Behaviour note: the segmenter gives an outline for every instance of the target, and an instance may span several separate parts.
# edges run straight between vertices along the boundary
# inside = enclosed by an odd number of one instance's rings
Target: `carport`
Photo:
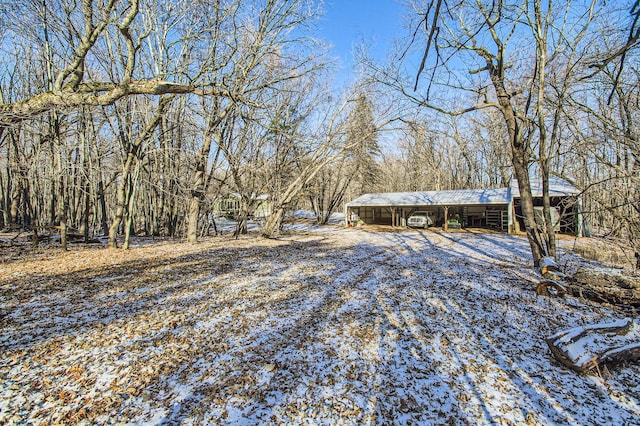
[[[456,218],[465,226],[491,228],[507,232],[512,228],[512,200],[510,188],[489,189],[405,192],[365,194],[346,204],[345,209],[345,217],[349,218],[352,213],[356,214],[365,224],[375,224],[397,226],[406,226],[406,220],[414,211],[427,211],[432,213],[435,226],[443,226],[449,218]]]

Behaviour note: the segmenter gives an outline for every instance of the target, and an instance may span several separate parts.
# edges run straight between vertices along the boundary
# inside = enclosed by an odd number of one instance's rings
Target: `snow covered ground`
[[[195,246],[172,242],[144,243],[128,251],[81,247],[68,252],[45,250],[5,259],[0,267],[0,424],[118,424],[521,424],[640,425],[640,366],[627,366],[598,377],[583,377],[560,366],[552,357],[543,339],[562,328],[620,319],[620,314],[604,307],[585,304],[573,298],[553,299],[537,296],[526,238],[501,234],[439,233],[429,231],[375,232],[334,226],[318,227],[303,223],[289,227],[292,232],[275,241],[251,235],[235,240],[225,237],[210,238]],[[568,253],[561,259],[566,265],[581,261]]]

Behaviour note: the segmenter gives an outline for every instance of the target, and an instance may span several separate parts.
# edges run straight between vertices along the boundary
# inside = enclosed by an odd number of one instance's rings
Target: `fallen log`
[[[564,279],[566,276],[563,272],[562,274],[560,267],[555,260],[551,257],[542,257],[539,262],[539,269],[542,276],[547,279],[554,280]]]
[[[551,257],[542,257],[539,262],[538,265],[541,275],[545,278],[537,285],[536,290],[537,294],[543,296],[552,296],[563,297],[567,292],[566,288],[558,281],[566,276],[560,272],[560,268],[556,261]]]
[[[537,294],[543,296],[551,296],[564,297],[567,292],[566,288],[561,284],[557,281],[552,279],[545,279],[538,284],[536,288]]]
[[[640,277],[630,275],[610,274],[599,272],[584,268],[580,268],[573,276],[563,282],[567,290],[567,293],[573,296],[601,303],[606,303],[617,306],[625,311],[625,315],[636,317],[640,308]]]
[[[564,365],[580,373],[589,374],[599,370],[602,364],[614,365],[626,362],[637,362],[640,358],[640,323],[636,320],[627,318],[612,323],[598,324],[571,328],[557,333],[547,338],[546,341],[554,357]]]
[[[556,272],[560,271],[560,268],[556,261],[551,257],[544,257],[542,258],[541,258],[538,264],[540,271],[543,276],[548,272]]]

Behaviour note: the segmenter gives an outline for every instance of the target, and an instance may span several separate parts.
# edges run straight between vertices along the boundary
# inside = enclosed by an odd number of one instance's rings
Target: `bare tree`
[[[629,8],[630,21],[628,25],[628,35],[625,43],[617,43],[612,50],[606,50],[601,56],[601,58],[593,62],[590,67],[596,70],[584,78],[587,79],[592,77],[613,65],[615,68],[614,73],[613,86],[608,97],[608,104],[611,104],[612,99],[615,95],[629,55],[633,50],[637,49],[640,41],[640,0],[633,0]]]
[[[282,188],[280,193],[274,201],[273,210],[266,223],[262,233],[266,237],[272,237],[278,233],[285,213],[288,207],[301,195],[303,190],[315,179],[318,173],[343,155],[345,151],[360,143],[360,139],[347,141],[348,123],[347,116],[349,104],[356,99],[348,97],[336,107],[335,102],[325,102],[323,116],[314,115],[307,120],[305,127],[308,133],[299,134],[294,141],[296,145],[292,152],[294,153],[292,160],[296,167],[295,172]],[[361,135],[362,138],[370,135]]]
[[[167,96],[160,99],[156,110],[144,125],[141,131],[137,134],[133,133],[131,128],[126,129],[122,128],[118,131],[125,154],[122,169],[122,174],[120,182],[118,186],[115,212],[115,216],[109,228],[109,234],[108,245],[113,248],[117,248],[117,235],[124,218],[127,217],[127,227],[125,228],[127,236],[125,243],[125,249],[129,244],[130,228],[132,224],[131,219],[137,185],[137,176],[139,176],[139,164],[144,154],[143,145],[149,142],[160,123],[165,110],[172,98]],[[131,173],[135,169],[135,179]],[[120,124],[127,120],[119,120]]]
[[[640,142],[636,124],[640,118],[640,110],[637,103],[640,87],[639,80],[640,72],[634,64],[630,63],[626,65],[631,72],[623,76],[617,76],[617,65],[613,64],[600,74],[601,78],[591,86],[591,93],[600,93],[599,97],[577,96],[572,97],[572,109],[567,118],[573,136],[577,142],[572,152],[574,164],[584,164],[583,173],[580,177],[583,181],[584,195],[587,202],[586,213],[592,218],[591,223],[601,235],[625,239],[634,251],[636,268],[640,268],[640,244],[638,238],[640,234]],[[637,56],[637,52],[629,52],[629,57],[633,58]],[[613,99],[608,96],[611,90],[615,90]]]
[[[212,94],[214,107],[210,109],[202,145],[198,153],[189,216],[188,242],[196,242],[199,206],[205,193],[207,163],[212,143],[223,144],[221,127],[230,124],[227,118],[242,111],[245,106],[254,110],[269,109],[270,101],[268,94],[282,86],[302,79],[322,67],[321,56],[316,59],[309,49],[308,41],[303,38],[291,38],[294,29],[302,26],[313,17],[303,0],[279,0],[266,2],[260,10],[254,10],[249,4],[242,10],[240,1],[226,13],[218,13],[212,23],[212,43],[207,55],[212,61],[209,67],[205,66],[203,74],[218,87],[224,87],[223,92]]]
[[[555,247],[553,233],[550,228],[542,232],[536,223],[531,186],[530,165],[536,162],[544,183],[546,215],[549,224],[548,176],[557,138],[558,120],[550,120],[546,112],[549,107],[550,86],[547,74],[552,68],[576,67],[578,63],[585,64],[594,54],[591,36],[597,32],[593,20],[605,9],[604,5],[565,2],[559,5],[537,1],[488,3],[476,1],[464,1],[452,4],[446,0],[433,0],[414,4],[419,17],[419,26],[414,35],[413,43],[420,34],[425,34],[422,50],[422,61],[410,90],[399,66],[376,70],[376,77],[397,90],[409,99],[421,106],[456,117],[487,109],[496,109],[502,115],[502,124],[511,152],[511,164],[520,189],[524,225],[535,263],[544,255],[553,254]],[[454,60],[463,64],[468,74],[454,73],[450,67]],[[565,71],[564,76],[574,83],[581,77]],[[409,48],[400,59],[409,58],[412,54]],[[424,87],[419,91],[421,77],[425,79]],[[450,93],[461,93],[459,97],[453,99]],[[454,107],[462,103],[467,106]]]
[[[347,120],[346,143],[348,147],[335,161],[319,172],[316,178],[310,184],[307,190],[318,223],[326,224],[332,214],[343,202],[346,194],[350,193],[356,196],[369,192],[375,192],[379,186],[381,170],[377,160],[381,155],[381,150],[378,143],[380,129],[374,116],[374,104],[363,89],[355,89],[360,91],[350,109]]]
[[[109,229],[109,244],[113,247],[124,222],[125,238],[137,228],[149,234],[167,233],[172,236],[185,229],[189,241],[196,241],[200,208],[214,175],[211,160],[212,149],[219,150],[235,119],[266,114],[272,108],[270,96],[322,67],[322,55],[313,40],[305,36],[305,26],[314,19],[316,5],[307,0],[180,2],[161,0],[17,0],[8,8],[0,9],[3,33],[8,33],[0,69],[0,146],[7,154],[0,181],[4,222],[8,225],[20,214],[23,220],[62,225],[63,243],[66,226],[79,225],[86,237],[92,228]],[[39,155],[47,147],[50,155]]]
[[[110,105],[124,97],[143,94],[156,95],[174,93],[192,93],[197,90],[193,85],[176,83],[152,77],[140,79],[136,79],[137,65],[141,43],[145,35],[140,33],[138,25],[141,0],[83,0],[80,8],[76,9],[75,4],[57,1],[40,2],[47,5],[45,12],[50,26],[57,29],[56,33],[50,35],[51,39],[56,39],[55,53],[60,62],[51,69],[53,83],[51,87],[23,99],[0,105],[0,123],[6,126],[54,109],[68,110],[82,106],[103,106]],[[111,34],[118,34],[117,43],[122,46],[125,65],[118,75],[111,74],[110,82],[93,77],[98,74],[89,69],[87,62],[98,51],[101,44],[108,44],[107,38]],[[12,19],[16,25],[27,25],[39,12],[29,0],[17,1]],[[25,41],[33,43],[41,41],[37,35],[27,35]],[[212,92],[216,92],[217,88],[207,88]]]

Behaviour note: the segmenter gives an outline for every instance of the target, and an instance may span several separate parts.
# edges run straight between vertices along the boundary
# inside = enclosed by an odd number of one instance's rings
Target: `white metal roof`
[[[365,194],[348,203],[346,207],[371,206],[424,206],[428,205],[435,206],[468,205],[503,204],[508,204],[511,200],[509,188],[492,189],[457,190],[435,191],[405,192]]]
[[[569,196],[578,194],[582,191],[579,190],[567,181],[561,178],[554,176],[549,176],[549,182],[550,186],[549,190],[549,194],[551,197],[556,196]],[[531,177],[531,191],[533,197],[542,197],[542,180],[537,177]],[[519,199],[520,195],[519,187],[516,179],[514,177],[511,182],[512,196]]]
[[[511,188],[483,189],[432,191],[406,192],[381,193],[365,194],[348,203],[347,207],[371,206],[375,207],[392,206],[440,206],[508,204],[515,198],[520,197],[517,181],[512,179]],[[564,179],[551,176],[550,181],[550,196],[565,196],[578,195],[580,191]],[[542,197],[541,180],[533,178],[531,183],[533,197]]]

